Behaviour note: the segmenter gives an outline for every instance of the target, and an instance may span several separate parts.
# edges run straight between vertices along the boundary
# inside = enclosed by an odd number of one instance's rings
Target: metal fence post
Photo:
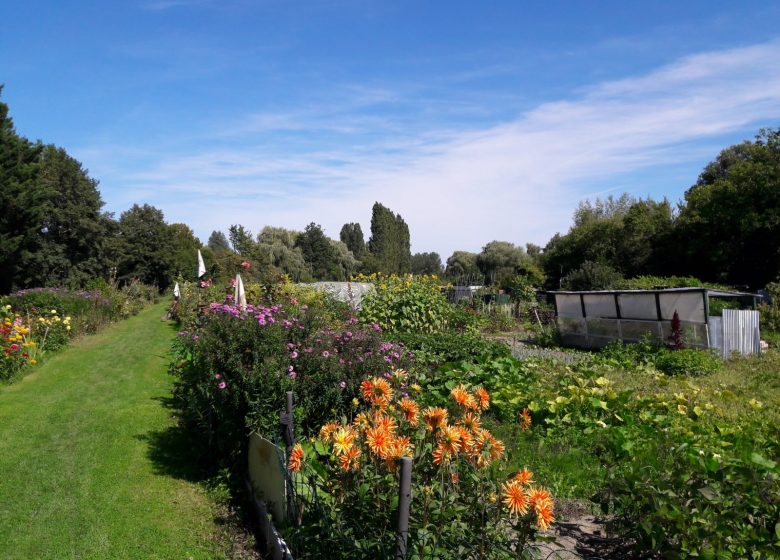
[[[283,427],[283,431],[282,435],[286,446],[286,458],[288,462],[291,455],[294,442],[294,426],[293,403],[293,391],[286,391],[286,405],[285,412],[281,414],[280,422]],[[294,520],[294,491],[292,479],[289,472],[285,468],[286,476],[286,492],[287,516],[290,521]]]
[[[402,457],[399,479],[399,494],[395,560],[406,560],[408,551],[407,546],[411,497],[411,488],[412,458],[406,457]]]

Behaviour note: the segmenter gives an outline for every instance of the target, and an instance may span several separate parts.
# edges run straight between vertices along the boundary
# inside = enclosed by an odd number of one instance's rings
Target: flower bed
[[[2,354],[0,365],[0,380],[10,380],[26,367],[34,365],[46,354],[66,346],[69,340],[79,334],[92,333],[113,321],[137,313],[142,306],[156,298],[152,288],[136,284],[132,284],[120,290],[104,284],[103,290],[73,291],[61,288],[37,288],[22,290],[0,298],[0,343]]]
[[[239,469],[243,467],[247,434],[254,429],[272,440],[278,432],[279,414],[286,391],[293,390],[296,396],[295,423],[299,436],[313,435],[328,417],[349,413],[364,377],[380,371],[388,371],[391,365],[407,367],[412,357],[400,346],[383,340],[379,325],[360,326],[346,305],[340,306],[341,316],[335,313],[336,305],[321,293],[311,304],[301,303],[294,295],[279,303],[263,305],[248,305],[244,310],[231,303],[212,303],[193,328],[182,330],[175,345],[171,371],[177,376],[175,394],[182,411],[182,421],[189,432],[204,434],[203,456],[210,456],[212,465]]]

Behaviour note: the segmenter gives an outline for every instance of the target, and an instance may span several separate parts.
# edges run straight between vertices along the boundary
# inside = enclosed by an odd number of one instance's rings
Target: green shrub
[[[473,361],[483,359],[487,360],[495,358],[510,356],[511,352],[509,346],[502,342],[487,339],[477,333],[456,333],[450,332],[428,333],[408,333],[392,333],[388,335],[391,340],[403,344],[406,350],[413,354],[417,366],[438,366],[445,363],[469,360]]]
[[[677,351],[664,350],[659,353],[655,360],[655,365],[657,369],[669,375],[684,376],[699,376],[708,375],[716,371],[722,363],[718,357],[709,351],[693,349],[682,349]]]
[[[614,514],[614,528],[639,549],[666,558],[775,558],[780,540],[780,469],[777,462],[765,457],[778,454],[778,449],[756,450],[750,441],[730,436],[707,437],[690,435],[690,430],[670,427],[660,430],[653,426],[652,433],[630,437],[626,441],[646,443],[633,446],[627,460],[612,470],[601,498],[603,509]],[[644,429],[637,425],[634,431]]]
[[[740,309],[741,307],[740,303],[736,301],[731,300],[724,298],[709,298],[709,316],[722,316],[723,309]]]
[[[638,343],[630,344],[625,344],[620,341],[612,342],[592,355],[591,362],[595,365],[603,365],[628,370],[632,370],[643,366],[654,365],[659,354],[664,350],[648,338],[647,338]]]
[[[452,331],[463,333],[477,333],[484,329],[488,323],[488,319],[475,307],[470,303],[468,303],[464,300],[452,306],[449,327]]]
[[[420,383],[428,400],[426,404],[444,406],[448,401],[451,389],[461,383],[473,386],[482,386],[490,393],[492,398],[490,411],[499,419],[511,421],[515,421],[519,412],[524,408],[537,396],[539,375],[534,360],[518,360],[510,356],[478,360],[468,360],[441,365],[435,372],[419,374]]]
[[[769,332],[780,333],[780,283],[775,282],[767,285],[766,289],[771,298],[771,302],[759,304],[758,309],[760,313],[761,328]]]
[[[386,331],[434,332],[448,328],[453,315],[453,307],[447,301],[441,290],[440,280],[436,276],[388,275],[378,273],[368,276],[359,276],[355,281],[372,282],[377,289],[363,298],[359,315],[364,324],[378,324]]]
[[[628,279],[622,279],[616,283],[616,289],[639,290],[645,290],[662,289],[684,287],[706,287],[716,289],[728,290],[728,287],[723,285],[704,282],[694,277],[681,277],[675,276],[665,277],[646,275]]]
[[[518,323],[512,314],[512,305],[491,305],[487,310],[482,312],[485,322],[483,328],[483,332],[494,333],[510,332],[516,330]]]
[[[562,289],[580,291],[614,289],[622,279],[620,273],[608,265],[599,262],[585,261],[581,267],[571,272],[562,279]]]
[[[711,351],[695,349],[688,349],[672,350],[656,344],[648,338],[639,343],[633,344],[624,344],[620,342],[610,343],[592,356],[590,361],[592,365],[615,367],[626,370],[631,370],[651,366],[669,375],[682,376],[699,376],[708,375],[716,371],[722,363],[718,357]]]

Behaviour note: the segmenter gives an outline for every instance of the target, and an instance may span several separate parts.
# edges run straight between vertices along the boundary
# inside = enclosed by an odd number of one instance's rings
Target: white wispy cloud
[[[777,126],[780,116],[780,41],[688,56],[649,73],[600,84],[573,93],[570,98],[542,104],[507,121],[480,128],[456,128],[414,123],[414,116],[394,117],[392,113],[373,115],[344,106],[332,111],[314,109],[274,114],[259,112],[245,116],[241,125],[217,132],[225,141],[217,148],[175,156],[160,154],[158,162],[118,178],[115,172],[103,180],[105,199],[112,200],[111,182],[123,185],[123,200],[140,189],[154,188],[157,194],[148,201],[163,207],[169,220],[186,221],[204,239],[212,229],[225,229],[231,223],[241,223],[256,231],[268,224],[300,228],[312,220],[321,223],[334,238],[345,221],[360,221],[367,233],[373,201],[380,201],[402,215],[410,227],[414,251],[437,250],[445,258],[455,249],[477,250],[491,239],[543,243],[554,233],[568,228],[572,211],[581,198],[609,190],[627,173],[690,161],[703,156],[697,143],[737,132],[751,137],[758,126]],[[372,103],[392,102],[398,98],[391,90],[356,89],[361,110]],[[335,134],[330,141],[308,137],[310,130]],[[280,134],[295,133],[294,142],[277,143]],[[102,159],[95,153],[97,164],[86,163],[99,173]]]

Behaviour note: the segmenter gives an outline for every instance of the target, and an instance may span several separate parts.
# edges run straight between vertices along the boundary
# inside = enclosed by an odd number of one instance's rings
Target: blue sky
[[[33,0],[0,4],[0,84],[19,133],[64,147],[98,179],[107,210],[119,213],[135,203],[147,202],[164,210],[168,222],[186,222],[205,243],[211,231],[239,222],[257,233],[266,224],[300,229],[314,220],[336,239],[344,222],[360,221],[368,237],[372,202],[380,201],[402,215],[410,226],[413,251],[438,251],[444,260],[456,249],[476,251],[492,239],[543,244],[557,231],[566,231],[579,200],[621,193],[679,200],[703,167],[725,146],[753,137],[760,127],[780,127],[780,5],[776,2],[496,2],[163,0],[68,2]]]

